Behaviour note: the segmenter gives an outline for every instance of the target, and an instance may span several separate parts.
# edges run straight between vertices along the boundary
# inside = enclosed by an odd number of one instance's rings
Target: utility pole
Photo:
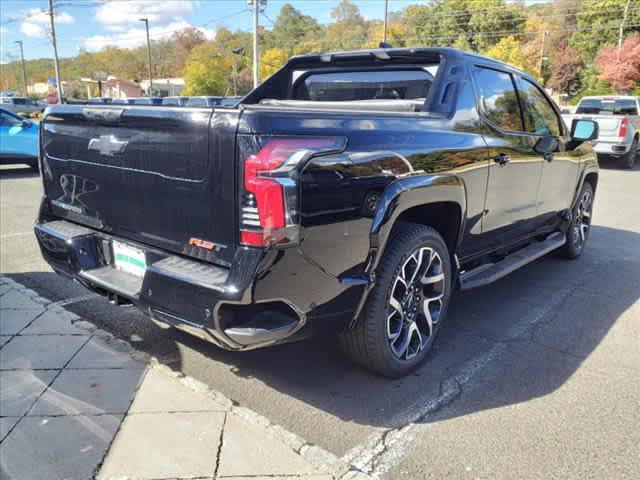
[[[28,96],[27,85],[27,80],[25,63],[24,56],[23,47],[23,43],[20,39],[14,42],[14,43],[18,44],[20,48],[21,60],[22,67],[23,79],[24,97]]]
[[[243,55],[245,52],[244,47],[239,47],[232,50],[233,55],[234,53],[233,72],[233,86],[234,96],[237,96],[237,90],[238,70],[238,63],[237,59],[239,55]]]
[[[146,32],[147,47],[148,61],[149,85],[148,93],[151,97],[153,92],[152,67],[151,49],[149,33],[149,29],[148,18],[140,18],[139,21],[145,22]]]
[[[544,31],[543,34],[542,38],[540,55],[539,68],[539,75],[541,79],[542,77],[542,73],[544,57],[544,53],[546,37],[547,37],[549,33],[548,31]]]
[[[55,30],[54,13],[53,0],[48,0],[51,31],[51,36],[54,52],[54,61],[56,80],[56,87],[58,102],[60,104],[62,104],[62,84],[60,74],[59,60],[58,55]]]
[[[384,16],[383,37],[383,43],[387,43],[387,39],[388,19],[388,0],[384,0]]]
[[[626,23],[631,2],[631,0],[627,0],[626,6],[625,7],[622,21],[619,28],[618,47],[618,57],[622,46],[624,31],[624,27]]]
[[[253,8],[253,84],[255,89],[259,84],[259,50],[258,39],[259,17],[260,0],[249,0],[249,1]]]

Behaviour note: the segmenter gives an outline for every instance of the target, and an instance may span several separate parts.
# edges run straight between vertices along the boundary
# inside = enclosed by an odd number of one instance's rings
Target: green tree
[[[483,52],[484,55],[502,61],[522,70],[532,72],[533,66],[528,58],[524,56],[519,42],[513,35],[502,39],[492,47]]]
[[[348,0],[341,0],[339,4],[331,11],[331,17],[336,21],[327,27],[326,34],[320,44],[321,50],[344,50],[361,48],[367,43],[367,25],[357,6]]]
[[[186,95],[223,95],[228,91],[229,83],[229,73],[231,70],[231,66],[225,63],[225,59],[221,54],[217,46],[212,42],[205,42],[193,48],[186,62],[184,71],[185,89],[183,93]]]
[[[281,8],[270,34],[268,43],[271,48],[279,48],[290,54],[303,42],[318,41],[322,33],[322,29],[318,23],[313,17],[303,14],[289,3],[285,3]]]
[[[503,37],[502,34],[506,32],[516,35],[523,30],[526,17],[521,5],[517,4],[506,4],[504,0],[470,0],[467,4],[471,16],[468,22],[468,30],[471,36],[471,42],[476,50],[481,51],[499,43]]]

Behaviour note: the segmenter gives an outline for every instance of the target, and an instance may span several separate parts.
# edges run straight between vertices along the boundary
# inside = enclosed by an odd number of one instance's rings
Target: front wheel
[[[450,297],[452,273],[450,256],[446,245],[439,233],[430,227],[414,224],[401,224],[396,228],[377,270],[376,283],[369,296],[355,327],[341,334],[341,344],[348,355],[355,361],[366,368],[387,377],[396,378],[406,375],[414,369],[423,361],[430,350],[445,318]]]
[[[561,255],[569,259],[574,259],[580,256],[584,248],[589,236],[591,224],[594,195],[593,187],[590,183],[585,181],[579,195],[578,200],[573,210],[571,223],[566,233],[566,242],[560,250]]]

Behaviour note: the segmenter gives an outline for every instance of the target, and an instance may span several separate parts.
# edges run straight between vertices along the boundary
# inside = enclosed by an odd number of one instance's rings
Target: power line
[[[577,32],[582,31],[605,30],[618,29],[620,24],[612,25],[597,26],[581,28],[550,29],[534,31],[523,31],[517,30],[486,33],[475,33],[468,34],[468,37],[496,38],[509,36],[536,35],[545,32]],[[463,32],[458,34],[444,35],[440,36],[436,35],[432,35],[421,37],[421,39],[441,40],[446,39],[456,39],[461,35],[465,35]],[[633,24],[626,24],[626,27],[640,27],[640,23],[635,23]]]
[[[580,20],[579,15],[587,15],[582,12],[578,12],[576,13],[557,14],[547,15],[535,15],[535,19],[539,20],[547,18],[562,18],[566,19],[570,17],[576,17],[576,21]],[[598,18],[602,18],[606,19],[613,18],[619,18],[619,12],[607,9],[603,9],[598,12]],[[494,22],[498,24],[510,23],[518,20],[518,18],[510,17],[494,19]],[[469,28],[469,22],[461,21],[453,24],[448,24],[447,27],[452,28]],[[436,17],[428,15],[421,15],[420,18],[425,19],[432,20]],[[640,12],[640,7],[628,10],[631,12]],[[529,18],[523,18],[525,23]],[[593,14],[587,14],[590,16]]]

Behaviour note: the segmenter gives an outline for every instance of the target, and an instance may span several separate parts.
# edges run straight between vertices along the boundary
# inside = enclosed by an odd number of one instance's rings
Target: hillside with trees
[[[631,0],[625,27],[622,47],[618,49],[619,30],[627,0],[555,0],[545,3],[507,2],[503,0],[433,0],[426,3],[417,3],[389,14],[388,42],[397,47],[452,46],[503,60],[527,71],[558,92],[574,96],[618,92],[640,92],[640,0]],[[214,40],[208,40],[195,28],[175,32],[170,38],[151,42],[155,78],[184,76],[186,84],[185,95],[229,95],[246,93],[251,87],[251,34],[244,31],[232,31],[219,24]],[[289,56],[310,52],[377,47],[382,37],[383,21],[365,19],[356,5],[348,0],[333,3],[330,23],[322,24],[312,17],[302,13],[291,4],[284,4],[275,20],[263,16],[260,33],[261,59],[260,74],[263,79],[281,67]],[[78,80],[100,70],[114,76],[139,81],[147,77],[146,47],[127,49],[111,46],[97,52],[81,51],[76,57],[61,59],[62,78],[66,81]],[[31,82],[45,81],[53,73],[53,62],[49,59],[27,60],[27,76]],[[17,61],[2,65],[0,89],[19,89],[21,84],[20,65]]]

